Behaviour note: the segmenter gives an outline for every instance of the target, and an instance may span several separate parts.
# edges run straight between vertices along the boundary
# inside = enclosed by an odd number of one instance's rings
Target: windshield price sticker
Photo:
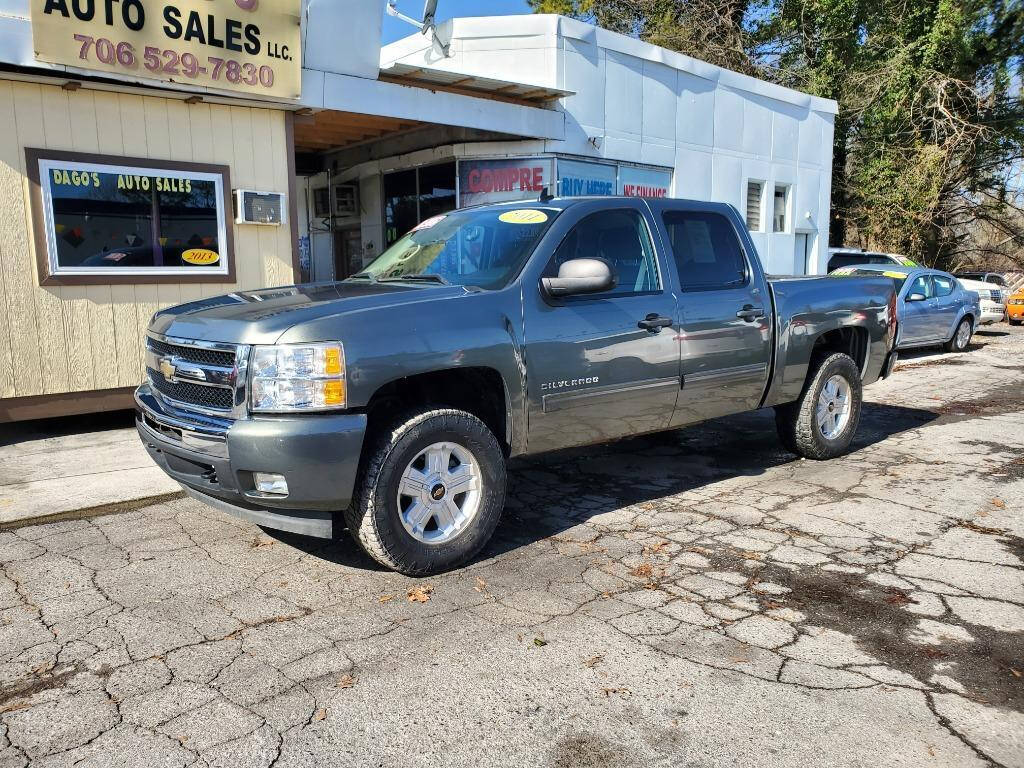
[[[446,218],[446,214],[442,214],[426,219],[411,230],[413,232],[431,228],[439,223]]]
[[[502,222],[510,224],[518,224],[523,225],[544,223],[548,220],[548,216],[544,212],[537,210],[520,209],[506,212],[501,214],[498,218]]]

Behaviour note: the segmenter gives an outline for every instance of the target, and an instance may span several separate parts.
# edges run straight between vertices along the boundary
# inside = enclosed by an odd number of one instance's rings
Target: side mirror
[[[557,278],[542,278],[541,285],[544,292],[551,297],[561,297],[597,293],[606,291],[615,287],[615,279],[608,264],[600,259],[586,258],[577,258],[565,262],[560,266]]]
[[[917,302],[926,300],[926,295],[919,293],[912,293],[907,296],[906,301],[909,302]]]

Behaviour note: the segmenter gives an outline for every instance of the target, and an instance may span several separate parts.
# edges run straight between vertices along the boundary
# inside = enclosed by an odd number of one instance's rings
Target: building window
[[[747,187],[746,210],[746,219],[748,230],[755,232],[762,232],[761,217],[763,192],[764,188],[764,182],[756,181],[748,181]]]
[[[455,187],[456,167],[454,161],[416,169],[385,174],[383,181],[384,189],[385,247],[389,247],[419,223],[434,216],[452,211],[457,207]]]
[[[66,284],[165,281],[221,282],[233,279],[230,236],[226,218],[230,203],[230,185],[227,167],[151,161],[142,159],[102,157],[28,149],[26,154],[32,187],[40,276],[43,284]]]
[[[774,190],[773,213],[773,232],[782,233],[787,231],[787,216],[790,188],[788,185],[776,185]]]

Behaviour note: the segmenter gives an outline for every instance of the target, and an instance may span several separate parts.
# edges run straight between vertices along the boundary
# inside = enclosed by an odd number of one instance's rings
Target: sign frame
[[[262,4],[255,0],[181,0],[177,2],[152,2],[148,0],[88,0],[28,0],[34,59],[39,62],[67,67],[76,71],[143,82],[169,83],[198,92],[213,91],[292,101],[301,98],[302,60],[301,0],[277,0]]]

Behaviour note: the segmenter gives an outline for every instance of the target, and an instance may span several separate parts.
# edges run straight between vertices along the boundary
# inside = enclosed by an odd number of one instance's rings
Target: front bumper
[[[325,538],[333,536],[334,513],[348,508],[352,498],[366,426],[365,414],[313,414],[297,416],[263,417],[227,422],[196,419],[165,404],[146,383],[135,392],[137,410],[136,427],[152,459],[191,495],[215,507],[265,527]],[[256,492],[253,475],[256,471],[285,475],[290,493],[287,497],[266,496]]]
[[[1004,319],[1005,309],[1004,305],[995,302],[985,301],[981,301],[981,314],[978,323],[980,325],[985,325],[1000,322]]]

